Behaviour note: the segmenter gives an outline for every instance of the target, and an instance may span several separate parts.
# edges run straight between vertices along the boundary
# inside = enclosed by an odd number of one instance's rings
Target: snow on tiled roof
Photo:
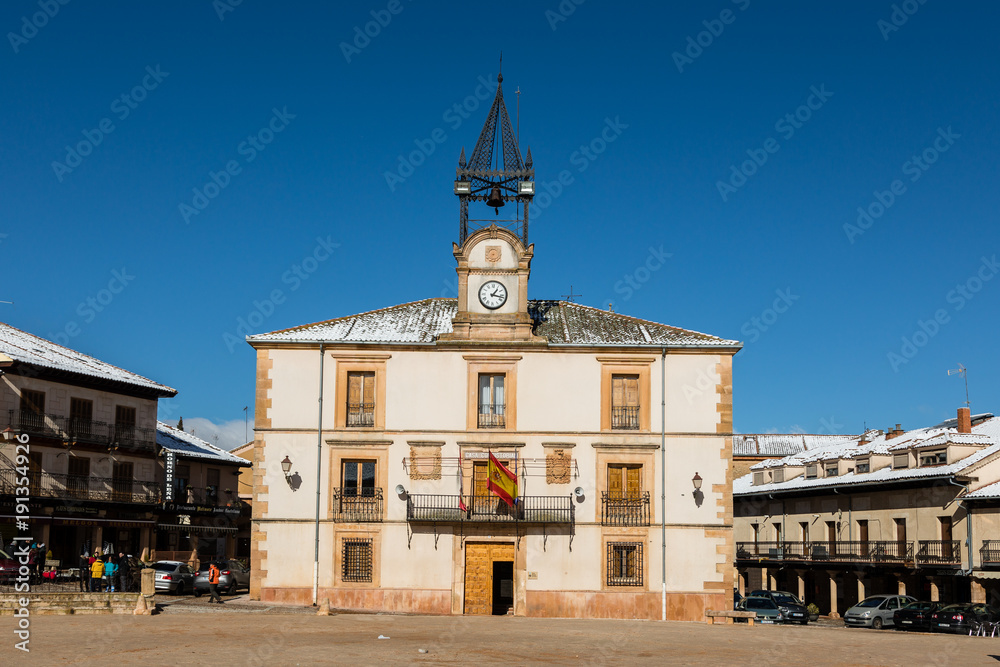
[[[172,396],[177,393],[175,389],[113,365],[18,329],[0,321],[0,353],[7,355],[14,361],[36,367],[49,369],[113,381],[157,391],[163,396]]]
[[[998,481],[983,487],[964,496],[963,497],[967,499],[1000,499],[1000,481]]]
[[[783,482],[752,485],[753,472],[734,480],[734,495],[747,495],[821,487],[832,487],[862,484],[883,483],[928,477],[950,476],[958,474],[985,459],[1000,453],[1000,420],[991,418],[973,427],[973,434],[959,434],[951,430],[933,427],[912,430],[891,439],[891,449],[917,447],[928,441],[938,441],[942,444],[957,437],[972,444],[989,444],[981,449],[952,464],[900,469],[887,467],[867,473],[850,472],[836,477],[807,479],[801,476]],[[799,466],[809,462],[831,458],[839,453],[839,458],[857,458],[861,454],[887,453],[890,448],[883,434],[864,445],[848,443],[809,455],[796,455],[765,461],[752,466],[751,471],[787,465]]]
[[[251,465],[247,460],[232,454],[193,435],[162,422],[158,421],[156,440],[158,445],[167,450],[186,457],[210,459],[247,466]]]
[[[733,456],[763,457],[780,457],[794,455],[802,452],[818,450],[850,441],[856,442],[860,437],[859,435],[803,434],[738,434],[733,436]]]
[[[551,345],[608,345],[612,346],[659,345],[678,347],[740,347],[739,342],[636,318],[565,301],[543,301],[531,300],[528,307],[536,322],[535,333],[548,339]],[[248,342],[406,343],[433,344],[439,335],[452,332],[452,319],[457,311],[457,300],[452,298],[432,298],[288,329],[248,336]]]

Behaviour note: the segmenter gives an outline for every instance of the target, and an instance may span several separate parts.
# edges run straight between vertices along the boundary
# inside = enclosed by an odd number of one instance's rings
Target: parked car
[[[220,571],[218,590],[222,593],[233,595],[239,587],[249,589],[250,581],[250,570],[234,559],[224,561],[213,561]],[[206,562],[201,564],[200,568],[197,572],[194,581],[194,591],[195,597],[210,591],[208,579],[209,569],[212,562]]]
[[[781,591],[757,590],[751,592],[751,596],[761,597],[765,597],[775,602],[781,613],[781,622],[808,624],[809,620],[809,613],[804,604],[798,597],[788,592]]]
[[[768,597],[749,596],[742,599],[738,605],[736,605],[736,610],[743,611],[751,611],[756,613],[756,620],[765,623],[776,623],[781,621],[781,613],[776,603]]]
[[[905,596],[886,594],[881,594],[868,597],[852,607],[844,614],[845,625],[851,627],[870,627],[874,629],[880,629],[885,626],[893,626],[893,615],[895,611],[912,602],[917,601],[911,596]]]
[[[902,607],[893,613],[894,626],[899,630],[928,630],[930,626],[931,614],[942,607],[940,602],[917,601]]]
[[[155,591],[164,591],[182,595],[194,589],[194,581],[195,573],[187,564],[179,561],[157,561],[151,566],[155,573],[154,585]]]
[[[930,628],[933,631],[969,633],[971,623],[979,624],[983,622],[1000,620],[1000,614],[997,610],[982,603],[974,604],[953,604],[942,607],[930,615]]]
[[[10,554],[0,548],[0,582],[13,583],[18,573],[19,565]]]

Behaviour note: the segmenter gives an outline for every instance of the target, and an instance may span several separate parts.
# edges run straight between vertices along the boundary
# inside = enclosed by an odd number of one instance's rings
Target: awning
[[[0,520],[12,520],[16,519],[51,523],[55,525],[108,525],[116,527],[138,527],[142,525],[148,525],[155,524],[155,520],[129,519],[114,519],[91,517],[79,517],[41,516],[28,516],[0,515]]]
[[[970,575],[975,579],[1000,579],[1000,571],[975,571]]]
[[[178,531],[204,533],[218,532],[233,533],[237,532],[237,527],[208,526],[181,524],[169,524],[159,523],[156,528],[169,531]]]

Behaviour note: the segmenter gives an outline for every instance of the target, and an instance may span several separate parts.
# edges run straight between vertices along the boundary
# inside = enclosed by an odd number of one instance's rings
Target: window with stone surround
[[[607,586],[636,586],[641,587],[643,583],[643,542],[608,542],[607,547]]]
[[[371,538],[345,538],[342,542],[342,581],[351,582],[371,583],[373,566],[372,562],[373,542]]]
[[[612,374],[611,409],[611,430],[640,430],[640,419],[639,374]]]
[[[373,428],[375,424],[375,386],[376,376],[374,371],[347,372],[348,385],[346,415],[346,426],[351,427]]]

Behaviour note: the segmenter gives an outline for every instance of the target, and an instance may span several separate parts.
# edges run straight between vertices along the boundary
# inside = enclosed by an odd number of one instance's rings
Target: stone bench
[[[747,619],[749,625],[753,626],[756,616],[756,612],[751,611],[709,610],[705,612],[708,624],[714,624],[716,618],[722,618],[726,619],[726,624],[732,624],[736,618],[743,618]]]

